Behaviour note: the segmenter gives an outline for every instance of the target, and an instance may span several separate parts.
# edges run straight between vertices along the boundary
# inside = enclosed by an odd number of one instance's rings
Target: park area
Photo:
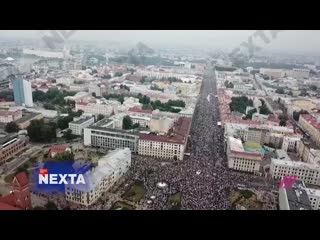
[[[263,203],[257,199],[257,198],[256,194],[249,190],[241,190],[235,191],[237,190],[233,190],[230,192],[229,199],[230,200],[232,207],[232,209],[239,210],[262,210],[263,206]]]
[[[111,208],[111,210],[133,210],[135,209],[134,206],[128,204],[123,202],[116,202]]]
[[[123,197],[127,200],[133,202],[137,203],[144,197],[145,193],[145,191],[144,186],[142,182],[137,181],[137,182],[134,183],[129,190],[125,193]]]
[[[181,193],[176,193],[176,194],[169,196],[168,201],[170,211],[171,210],[180,210],[181,206],[182,197]]]

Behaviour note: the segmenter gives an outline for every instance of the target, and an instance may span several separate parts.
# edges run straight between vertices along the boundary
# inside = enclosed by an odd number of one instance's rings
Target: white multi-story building
[[[69,101],[67,100],[74,101],[79,101],[79,100],[88,98],[92,95],[86,92],[78,92],[73,96],[68,96],[64,97],[64,100]]]
[[[228,140],[227,150],[228,166],[231,169],[248,172],[259,172],[260,168],[260,164],[262,160],[263,156],[260,152],[252,152],[246,151],[240,139],[236,139],[232,137],[229,137]]]
[[[133,124],[134,124],[138,123],[140,126],[141,127],[148,127],[150,126],[150,122],[151,118],[147,117],[135,116],[130,116],[132,120]]]
[[[294,69],[286,71],[286,75],[289,77],[292,77],[298,79],[308,78],[310,73],[310,69],[295,69],[294,67]]]
[[[79,91],[83,92],[88,91],[88,87],[89,89],[88,85],[82,84],[74,84],[69,86],[70,91],[72,91],[79,92]]]
[[[108,88],[106,88],[108,87],[102,84],[100,85],[94,84],[90,84],[88,88],[88,90],[91,96],[94,93],[97,97],[101,97],[103,94],[107,93]]]
[[[109,153],[98,161],[98,166],[84,174],[85,181],[85,185],[74,185],[70,184],[66,186],[65,190],[66,200],[79,204],[86,206],[90,206],[94,203],[101,197],[102,193],[106,192],[127,172],[131,165],[131,154],[130,149],[127,148],[123,149],[118,149]]]
[[[261,68],[260,71],[261,74],[266,75],[275,79],[276,79],[284,77],[285,73],[286,72],[281,69],[271,69]]]
[[[76,106],[75,104],[76,111],[81,110],[85,113],[96,115],[103,114],[101,115],[109,116],[114,112],[116,112],[116,108],[113,105],[109,104],[102,104],[84,101],[79,101],[81,102],[76,102]]]
[[[140,134],[139,139],[139,146],[138,153],[139,155],[148,156],[164,159],[183,160],[184,154],[186,147],[188,139],[190,129],[191,125],[191,118],[180,117],[173,127],[170,130],[167,135],[142,134]]]
[[[319,189],[305,188],[305,190],[309,198],[310,203],[313,210],[320,210],[320,191]]]
[[[113,120],[104,119],[89,127],[84,129],[84,145],[87,146],[97,147],[99,148],[106,149],[129,148],[133,152],[138,152],[138,142],[139,136],[137,132],[132,130],[121,130],[115,128]]]
[[[281,179],[285,176],[298,176],[298,179],[303,181],[309,184],[318,185],[320,185],[320,166],[317,164],[306,163],[304,162],[286,161],[278,159],[272,159],[271,161],[270,172],[272,176],[272,178],[277,179]]]
[[[22,118],[22,111],[20,109],[13,107],[12,108],[6,109],[0,109],[0,123],[7,123],[18,120],[18,119]]]
[[[74,83],[74,78],[70,77],[60,77],[62,78],[57,78],[56,80],[56,84],[62,84],[66,86],[69,86]]]
[[[72,132],[73,135],[77,135],[79,136],[83,135],[83,130],[84,128],[89,126],[93,124],[94,122],[94,118],[92,117],[81,117],[79,118],[74,118],[74,121],[69,123],[69,128]]]
[[[298,147],[299,147],[299,143],[302,137],[301,135],[290,135],[288,136],[284,136],[283,139],[282,145],[282,149],[286,151],[297,151]]]

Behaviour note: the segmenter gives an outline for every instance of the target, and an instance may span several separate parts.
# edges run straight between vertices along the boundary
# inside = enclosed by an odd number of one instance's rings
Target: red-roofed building
[[[318,116],[317,117],[309,114],[301,114],[299,118],[299,123],[302,129],[309,134],[311,138],[315,141],[318,146],[320,146],[320,115]]]
[[[167,135],[142,134],[139,135],[139,148],[138,152],[140,155],[149,156],[166,159],[183,160],[184,154],[188,139],[190,129],[191,125],[191,118],[184,117],[180,117],[174,124],[174,126],[169,130]]]
[[[31,210],[32,208],[31,200],[30,187],[29,181],[27,176],[25,172],[19,172],[14,178],[11,185],[11,189],[10,194],[6,195],[7,196],[0,197],[0,210]]]
[[[48,157],[53,158],[54,158],[55,155],[61,153],[67,152],[71,152],[71,150],[69,146],[67,145],[56,145],[52,146],[49,150],[48,155]]]
[[[136,107],[132,107],[134,108],[130,108],[128,109],[128,113],[131,117],[132,114],[132,116],[147,117],[151,118],[152,116],[152,110],[148,109],[144,109]]]

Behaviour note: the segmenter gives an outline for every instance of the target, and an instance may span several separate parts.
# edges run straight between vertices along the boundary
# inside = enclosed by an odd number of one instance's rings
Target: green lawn
[[[124,194],[124,198],[128,200],[129,201],[135,202],[139,202],[144,196],[145,194],[145,190],[143,185],[144,184],[140,182],[136,182],[129,190],[129,191]]]
[[[130,205],[123,202],[116,202],[111,208],[111,210],[134,210],[134,207]]]
[[[13,181],[14,175],[15,174],[11,174],[7,175],[4,179],[6,183],[11,183]]]
[[[182,196],[181,193],[177,193],[173,195],[172,195],[168,198],[168,202],[170,206],[171,210],[179,210],[181,207]]]

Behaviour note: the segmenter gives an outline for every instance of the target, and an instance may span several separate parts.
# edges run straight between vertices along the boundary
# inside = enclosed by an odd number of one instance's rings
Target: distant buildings
[[[76,110],[77,111],[81,110],[85,113],[90,114],[97,115],[101,114],[106,116],[110,116],[114,110],[114,106],[110,104],[100,104],[95,102],[83,101],[82,100],[78,102],[77,101],[75,106]]]
[[[177,122],[175,122],[173,126],[166,135],[142,134],[139,135],[139,149],[138,151],[139,155],[148,156],[159,158],[168,159],[179,160],[183,160],[184,154],[186,147],[188,139],[190,129],[191,125],[191,118],[180,117]]]
[[[77,135],[79,136],[83,135],[83,129],[93,124],[94,122],[94,118],[92,117],[82,117],[74,119],[74,121],[69,123],[69,128],[72,132],[73,135]]]
[[[31,83],[27,80],[21,78],[13,80],[13,84],[14,100],[16,104],[16,105],[20,106],[33,107],[32,91],[31,87]]]
[[[18,120],[19,119],[22,117],[22,111],[20,109],[16,108],[2,109],[0,107],[0,123],[7,123]]]
[[[70,184],[66,186],[65,190],[66,200],[79,204],[86,206],[89,206],[97,201],[101,197],[102,193],[107,191],[127,172],[131,165],[131,154],[130,149],[127,148],[123,149],[118,149],[101,158],[98,162],[98,166],[85,174],[86,185],[74,185]]]

